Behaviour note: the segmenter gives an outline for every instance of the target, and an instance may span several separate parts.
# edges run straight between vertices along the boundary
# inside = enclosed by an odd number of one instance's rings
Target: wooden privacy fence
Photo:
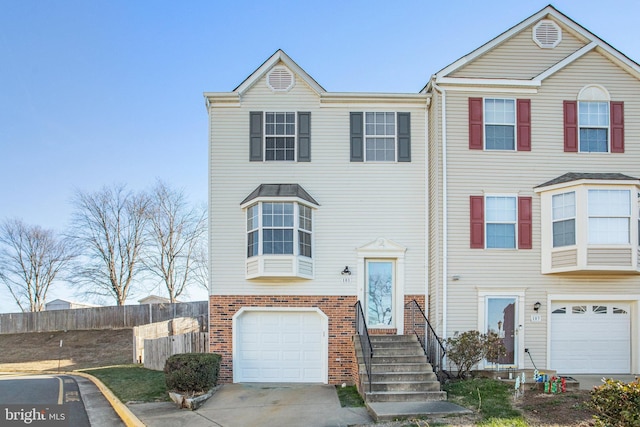
[[[0,334],[61,331],[71,330],[109,329],[130,328],[140,325],[169,320],[180,317],[189,317],[206,319],[208,315],[208,301],[203,301],[169,304],[150,304],[115,306],[35,312],[19,313],[8,313],[0,314]]]
[[[145,341],[160,338],[194,332],[203,332],[207,330],[207,324],[206,319],[201,318],[181,317],[166,321],[153,323],[145,325],[137,326],[133,328],[133,363],[144,363],[145,359],[144,346]]]
[[[203,353],[208,352],[208,333],[204,332],[193,332],[189,333],[177,335],[154,339],[144,339],[144,367],[149,369],[158,370],[163,370],[166,361],[171,355],[183,353]]]

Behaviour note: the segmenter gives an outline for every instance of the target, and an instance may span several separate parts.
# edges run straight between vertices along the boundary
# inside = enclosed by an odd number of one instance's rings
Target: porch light
[[[344,270],[340,273],[343,275],[350,275],[352,274],[351,271],[350,271],[348,266],[345,266]]]
[[[540,302],[536,302],[533,307],[534,311],[537,312],[538,312],[541,306],[541,303]]]

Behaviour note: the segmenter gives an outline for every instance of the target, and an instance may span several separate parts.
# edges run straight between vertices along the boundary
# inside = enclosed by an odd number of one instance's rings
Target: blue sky
[[[73,209],[69,202],[75,190],[92,191],[116,183],[125,183],[134,190],[147,188],[158,178],[186,191],[194,202],[207,201],[207,117],[202,93],[231,91],[280,47],[329,92],[419,92],[431,75],[548,5],[547,1],[349,1],[236,1],[0,0],[0,220],[17,217],[29,223],[64,231]],[[552,5],[637,62],[640,58],[639,0],[618,1],[562,0]],[[51,292],[50,299],[67,296],[70,292],[62,287]],[[13,310],[0,302],[0,312]]]

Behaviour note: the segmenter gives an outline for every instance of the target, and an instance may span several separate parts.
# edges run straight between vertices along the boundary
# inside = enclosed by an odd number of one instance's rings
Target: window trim
[[[509,152],[518,151],[518,100],[514,98],[482,97],[483,101],[482,105],[483,109],[483,125],[482,129],[483,133],[483,151],[500,151]],[[511,126],[513,129],[513,149],[497,148],[487,148],[488,139],[487,134],[487,126]],[[513,103],[513,123],[501,123],[497,122],[493,123],[489,123],[487,119],[487,101],[509,101]]]
[[[365,163],[397,163],[398,137],[398,133],[397,112],[393,111],[363,111],[363,155]],[[367,145],[370,140],[381,140],[384,139],[393,139],[393,160],[372,160],[368,159],[368,152]],[[387,134],[379,135],[375,133],[371,134],[367,134],[367,115],[376,115],[377,114],[385,114],[385,129],[388,124],[386,121],[386,115],[392,114],[393,118],[391,122],[394,130],[393,135]],[[373,127],[377,125],[374,119]]]
[[[519,211],[518,194],[499,194],[489,193],[484,195],[484,230],[485,238],[484,247],[485,249],[510,250],[518,250],[519,234],[518,226],[519,220]],[[487,219],[488,199],[490,198],[508,198],[513,199],[515,208],[514,222],[504,222],[490,221]],[[504,224],[513,225],[514,229],[514,243],[513,247],[489,247],[489,239],[488,226],[491,224]]]
[[[577,126],[578,148],[578,153],[611,153],[611,106],[609,101],[599,100],[584,100],[578,99],[577,104]],[[581,120],[582,115],[580,110],[584,108],[582,104],[606,104],[607,125],[582,125]],[[597,151],[583,150],[582,131],[584,129],[606,129],[606,151]]]
[[[271,256],[280,257],[302,257],[312,259],[314,254],[313,220],[313,206],[296,198],[257,198],[242,206],[247,226],[245,229],[245,239],[246,259],[257,257]],[[289,203],[293,204],[293,226],[279,227],[266,227],[263,223],[263,218],[264,212],[263,208],[265,203],[284,204]],[[293,253],[264,253],[264,231],[267,229],[289,229],[293,230],[292,237],[292,249]],[[310,246],[311,256],[307,256],[300,253],[300,243],[299,232],[301,231],[311,236],[311,241]],[[300,227],[300,205],[309,209],[311,226],[309,231]],[[257,244],[258,252],[254,255],[249,255],[249,234],[257,232],[258,239]],[[257,207],[257,227],[250,229],[248,227],[249,223],[248,216],[250,209]]]
[[[263,111],[263,157],[265,162],[296,162],[298,157],[298,149],[297,145],[298,137],[298,115],[296,111]],[[293,159],[267,159],[268,147],[268,141],[270,137],[275,140],[279,138],[293,138]],[[274,119],[273,125],[275,130],[278,123],[275,121],[278,114],[285,114],[285,120],[284,124],[285,128],[285,133],[281,134],[275,132],[270,135],[267,131],[268,124],[267,119],[268,115],[273,115]],[[287,134],[286,129],[287,123],[286,116],[290,114],[293,115],[293,135]],[[277,152],[277,147],[271,151]],[[285,146],[285,154],[287,153],[287,149]]]

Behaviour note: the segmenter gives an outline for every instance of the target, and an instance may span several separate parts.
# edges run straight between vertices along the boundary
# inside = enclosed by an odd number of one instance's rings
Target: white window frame
[[[483,98],[483,132],[484,150],[493,151],[517,151],[517,104],[516,99],[510,98],[498,98],[494,97],[488,98]],[[511,126],[513,129],[513,148],[488,148],[487,126]],[[513,102],[513,122],[511,123],[504,121],[489,121],[487,111],[487,101],[494,101]]]
[[[364,144],[363,148],[364,152],[364,158],[365,162],[397,162],[397,156],[398,132],[397,114],[396,112],[384,111],[369,111],[364,113]],[[389,160],[390,159],[369,159],[368,152],[368,143],[377,140],[382,140],[393,139],[393,159]],[[370,114],[376,115],[377,114],[392,115],[393,130],[393,134],[386,133],[386,127],[389,123],[385,121],[385,133],[379,134],[376,129],[373,134],[368,132],[368,124],[372,125],[367,119]],[[375,121],[373,125],[374,126],[378,125]]]
[[[629,189],[609,189],[587,188],[587,211],[585,214],[587,218],[587,222],[588,238],[587,243],[590,245],[623,245],[628,246],[631,242],[632,201],[632,194],[635,194]],[[625,192],[629,194],[628,201],[627,211],[624,215],[620,212],[611,212],[611,214],[597,213],[592,212],[591,197],[596,192]],[[594,238],[592,224],[592,219],[619,219],[626,219],[627,226],[626,229],[626,241],[602,241]],[[608,229],[607,235],[611,236],[610,230]],[[611,206],[611,204],[607,204],[607,206]]]
[[[610,153],[611,149],[611,134],[610,99],[610,95],[606,88],[600,85],[587,85],[580,90],[577,99],[578,147],[578,151],[582,153]],[[606,129],[607,141],[607,146],[605,151],[596,151],[582,150],[582,143],[581,130],[584,129]],[[607,124],[605,125],[598,124],[594,125],[590,124],[582,124],[581,112],[587,105],[593,103],[606,103]]]
[[[295,162],[297,158],[298,122],[297,112],[293,111],[264,111],[264,130],[263,128],[264,135],[263,143],[264,149],[264,161],[269,162]],[[276,158],[278,151],[277,147],[270,150],[268,147],[268,142],[270,138],[276,140],[279,138],[285,138],[285,145],[286,143],[286,138],[293,138],[293,159],[280,159]],[[282,133],[277,132],[278,122],[275,120],[278,114],[285,114],[284,132]],[[290,114],[293,115],[293,134],[287,133],[286,128],[288,124],[285,117]],[[267,117],[272,114],[274,118],[273,124],[267,123]],[[274,159],[268,159],[268,152],[274,152]],[[270,125],[274,126],[274,132],[269,134],[268,129]],[[285,156],[289,149],[285,146],[284,150]],[[277,140],[273,142],[277,144]]]
[[[576,237],[577,229],[577,213],[576,191],[568,191],[561,193],[555,194],[551,196],[552,218],[552,247],[557,248],[564,248],[576,245],[577,235]],[[558,223],[564,222],[573,220],[573,226],[574,242],[571,244],[565,244],[556,246],[555,242],[554,225]],[[563,196],[563,201],[569,194],[573,194],[573,211],[572,215],[566,215],[566,209],[567,205],[563,203],[563,211],[566,216],[555,218],[555,211],[556,207],[554,204],[557,196]]]
[[[245,215],[247,227],[245,233],[245,250],[247,259],[255,257],[268,256],[303,257],[313,259],[314,250],[313,245],[314,240],[313,235],[313,208],[297,200],[265,200],[253,203],[245,208]],[[270,229],[292,229],[292,253],[264,253],[264,231]],[[265,226],[263,223],[263,217],[264,213],[263,208],[265,203],[278,204],[293,204],[293,226]],[[301,253],[299,232],[307,233],[310,237],[310,243],[309,247],[310,253],[310,257]],[[257,245],[258,249],[257,254],[249,255],[249,235],[257,231]],[[300,215],[301,207],[308,209],[310,226],[307,229],[300,225]],[[250,227],[249,219],[248,215],[252,208],[257,208],[257,227]]]
[[[485,244],[485,249],[514,250],[518,248],[518,196],[513,194],[486,194],[484,197],[484,222]],[[488,199],[494,199],[496,198],[506,198],[513,199],[515,204],[515,219],[512,221],[490,221],[488,218]],[[514,243],[513,247],[489,247],[489,224],[513,224],[514,228]]]

